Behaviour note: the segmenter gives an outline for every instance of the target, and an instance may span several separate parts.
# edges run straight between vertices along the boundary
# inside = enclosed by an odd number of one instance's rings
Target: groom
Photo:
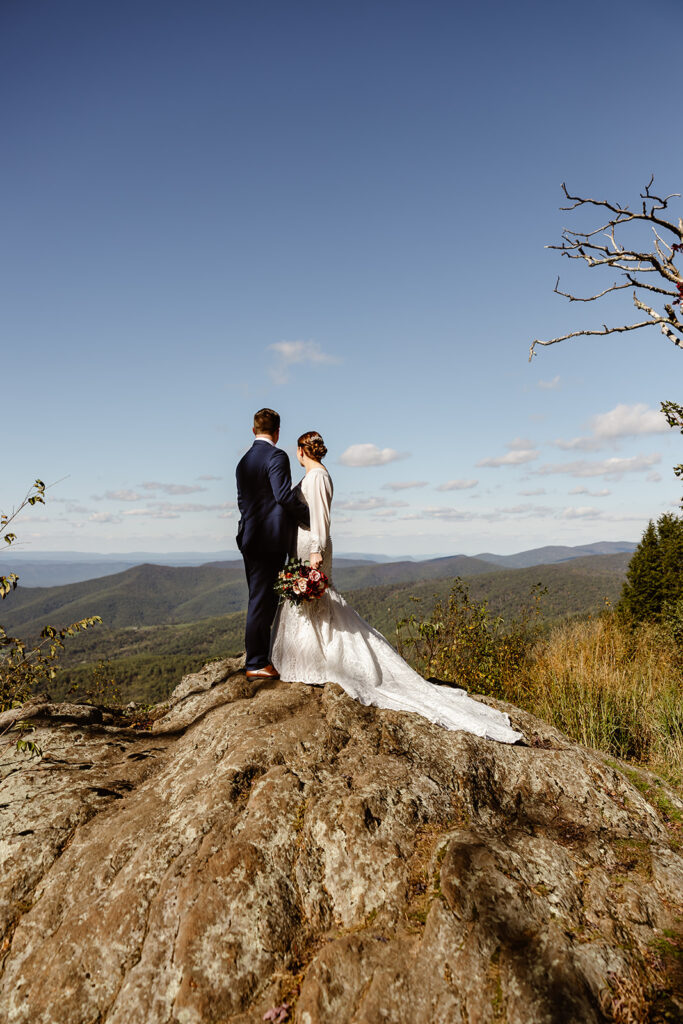
[[[297,525],[309,526],[309,515],[307,505],[292,488],[289,459],[285,452],[276,447],[279,437],[280,415],[265,407],[255,414],[253,430],[255,437],[253,445],[240,461],[236,470],[238,506],[241,516],[236,540],[243,557],[248,586],[249,596],[245,637],[247,678],[278,679],[278,673],[269,661],[271,627],[279,601],[273,586],[289,552],[294,551]]]

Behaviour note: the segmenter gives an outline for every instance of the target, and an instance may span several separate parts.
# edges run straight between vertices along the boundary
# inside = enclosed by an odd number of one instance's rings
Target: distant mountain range
[[[0,621],[7,630],[28,636],[37,634],[46,623],[59,626],[97,613],[110,629],[132,628],[189,623],[243,611],[246,606],[247,592],[242,564],[232,561],[192,566],[169,566],[145,564],[93,579],[51,587],[28,587],[20,585],[0,607]],[[380,563],[340,559],[335,562],[334,583],[344,593],[364,594],[363,607],[370,608],[374,600],[385,607],[397,605],[390,594],[400,593],[402,607],[412,594],[446,593],[454,577],[487,580],[482,592],[489,590],[499,593],[507,605],[507,595],[517,593],[519,581],[524,574],[543,580],[550,574],[564,592],[569,587],[570,598],[556,606],[556,614],[586,610],[595,607],[590,580],[600,580],[601,592],[612,598],[625,572],[631,552],[577,556],[547,563],[513,568],[462,555],[427,560]],[[604,590],[605,573],[614,585]],[[555,548],[554,553],[570,550]]]
[[[631,542],[622,541],[618,542],[604,542],[575,546],[546,546],[505,556],[489,553],[481,553],[474,557],[490,563],[508,568],[523,568],[538,565],[553,564],[594,555],[608,555],[622,553],[631,553],[636,549],[637,545]]]
[[[143,564],[171,567],[228,566],[235,563],[241,567],[241,556],[235,551],[216,552],[153,553],[141,552],[102,554],[71,552],[23,552],[15,557],[7,556],[7,570],[19,574],[22,588],[56,587],[116,575]],[[424,559],[407,556],[397,558],[384,555],[349,552],[334,559],[338,568],[362,565],[428,566],[446,562],[451,558],[464,558],[504,568],[521,568],[544,564],[553,564],[587,556],[634,552],[636,546],[633,542],[604,542],[575,546],[546,546],[508,555],[501,555],[487,552],[472,556],[461,555]],[[406,578],[426,578],[420,573]],[[427,575],[433,575],[431,570],[427,569]]]
[[[27,587],[20,585],[0,609],[2,625],[9,629],[31,635],[47,624],[62,624],[96,614],[100,614],[108,626],[113,628],[189,622],[243,610],[246,606],[247,592],[242,560],[179,567],[145,564],[132,567],[120,572],[84,581],[51,587]],[[363,588],[491,573],[491,564],[464,555],[424,562],[362,563],[340,559],[335,561],[335,584],[343,591]]]

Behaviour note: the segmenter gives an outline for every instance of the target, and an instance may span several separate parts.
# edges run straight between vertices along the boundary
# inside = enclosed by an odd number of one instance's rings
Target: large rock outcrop
[[[679,849],[682,803],[656,779],[580,747],[534,717],[507,707],[529,745],[511,747],[439,728],[412,714],[383,711],[355,704],[339,687],[249,683],[236,663],[228,660],[183,681],[167,705],[136,729],[105,710],[54,707],[40,700],[23,709],[45,754],[40,760],[6,747],[2,758],[1,933],[0,1021],[11,1024],[250,1024],[266,1019],[312,1024],[457,1024],[682,1020],[681,941],[683,926],[683,862]]]

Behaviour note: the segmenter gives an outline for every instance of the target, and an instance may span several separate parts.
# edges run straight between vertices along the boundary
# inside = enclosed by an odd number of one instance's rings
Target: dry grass
[[[665,630],[651,623],[629,628],[614,612],[587,621],[567,623],[553,630],[549,637],[534,646],[521,670],[505,680],[502,688],[507,699],[533,712],[585,745],[647,766],[680,785],[683,780],[683,651]]]
[[[539,716],[584,745],[649,768],[678,786],[683,785],[683,641],[680,631],[665,622],[633,624],[609,608],[594,618],[566,621],[543,637],[539,601],[543,594],[532,591],[526,604],[520,605],[518,617],[510,621],[491,615],[486,603],[471,600],[466,583],[457,579],[448,600],[436,604],[429,620],[421,621],[414,615],[397,624],[398,649],[422,675],[457,684],[475,692],[506,700]]]

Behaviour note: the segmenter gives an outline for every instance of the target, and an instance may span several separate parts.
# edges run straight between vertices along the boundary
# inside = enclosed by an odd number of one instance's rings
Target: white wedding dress
[[[447,729],[465,731],[502,742],[513,743],[522,738],[522,734],[511,729],[508,715],[470,698],[464,690],[429,683],[409,666],[382,635],[361,618],[334,588],[332,581],[332,544],[330,536],[330,514],[333,486],[327,470],[317,467],[308,471],[300,486],[310,511],[310,530],[298,528],[297,556],[306,562],[312,552],[323,552],[322,570],[330,580],[330,586],[320,599],[298,605],[283,600],[277,612],[271,659],[282,680],[318,685],[333,681],[360,703],[393,710],[414,712]]]

